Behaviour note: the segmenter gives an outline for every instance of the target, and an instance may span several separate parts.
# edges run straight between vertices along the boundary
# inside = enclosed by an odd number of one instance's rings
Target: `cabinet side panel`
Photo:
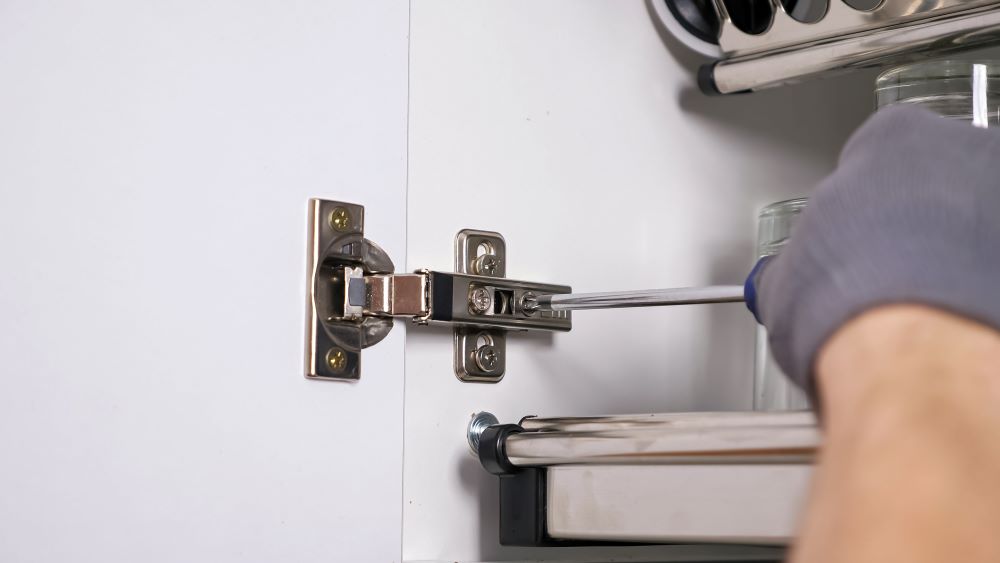
[[[706,98],[694,86],[694,69],[701,61],[656,31],[646,3],[591,0],[482,2],[423,0],[412,4],[408,268],[451,268],[453,235],[462,228],[496,230],[506,237],[508,277],[570,285],[579,292],[742,283],[753,262],[757,211],[767,203],[808,193],[832,167],[846,137],[871,111],[872,76],[864,73],[737,97]],[[497,484],[468,453],[463,431],[473,411],[492,411],[503,422],[515,422],[524,415],[561,416],[680,411],[751,409],[755,322],[740,303],[666,308],[574,312],[571,333],[508,335],[505,379],[495,385],[464,384],[453,377],[450,332],[410,326],[407,339],[406,438],[404,528],[404,558],[479,561],[632,557],[638,548],[546,550],[506,549],[497,545]],[[641,548],[654,559],[669,560],[673,551]]]

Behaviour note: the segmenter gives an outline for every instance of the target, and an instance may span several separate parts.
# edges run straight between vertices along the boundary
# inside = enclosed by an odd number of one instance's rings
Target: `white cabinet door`
[[[194,0],[174,2],[12,0],[0,3],[0,513],[0,561],[400,561],[403,331],[398,329],[365,356],[364,377],[353,385],[305,380],[303,375],[307,198],[316,196],[368,204],[367,233],[396,258],[405,254],[406,107],[408,6],[404,0],[366,2]]]

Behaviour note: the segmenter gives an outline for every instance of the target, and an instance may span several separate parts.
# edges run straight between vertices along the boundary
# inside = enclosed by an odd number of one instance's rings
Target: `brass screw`
[[[351,226],[351,220],[350,215],[346,208],[342,207],[337,207],[331,212],[329,222],[333,229],[339,232],[347,231]]]
[[[328,351],[326,358],[328,366],[335,372],[342,372],[347,366],[347,355],[341,348],[333,348]]]

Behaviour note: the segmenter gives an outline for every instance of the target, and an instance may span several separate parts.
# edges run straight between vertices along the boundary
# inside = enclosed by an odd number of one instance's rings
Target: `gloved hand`
[[[875,114],[852,136],[843,151],[836,170],[819,185],[780,254],[757,265],[746,284],[747,304],[767,330],[775,359],[788,376],[815,397],[812,373],[816,355],[827,339],[845,322],[871,308],[890,303],[926,304],[1000,328],[1000,132],[979,128],[912,107],[891,107]]]

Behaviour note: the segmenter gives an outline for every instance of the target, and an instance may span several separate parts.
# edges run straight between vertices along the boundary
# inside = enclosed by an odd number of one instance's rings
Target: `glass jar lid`
[[[881,73],[876,80],[876,104],[878,108],[902,104],[918,105],[948,118],[970,121],[975,125],[983,127],[1000,125],[1000,61],[933,60],[908,64],[891,68]]]

